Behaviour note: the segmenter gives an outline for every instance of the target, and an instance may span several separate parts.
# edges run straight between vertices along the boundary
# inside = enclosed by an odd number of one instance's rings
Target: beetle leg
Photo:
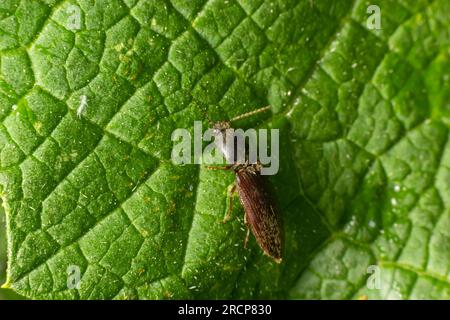
[[[222,222],[225,223],[229,221],[233,210],[233,208],[234,194],[236,190],[236,184],[234,183],[231,188],[229,192],[230,201],[229,202],[229,207],[227,211],[227,213]]]
[[[227,165],[225,166],[207,166],[205,167],[209,170],[231,170],[233,167],[233,165]]]
[[[244,242],[244,248],[247,248],[248,240],[249,242],[250,230],[250,226],[247,220],[247,215],[248,214],[244,213],[244,222],[246,226],[247,230],[246,236]]]

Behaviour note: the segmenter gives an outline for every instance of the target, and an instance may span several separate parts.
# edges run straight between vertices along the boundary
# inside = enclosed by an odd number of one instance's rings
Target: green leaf
[[[4,211],[2,207],[0,207],[0,283],[5,282],[6,276],[6,264],[7,260],[6,235],[5,216]],[[4,289],[0,288],[0,300],[14,300],[22,299],[24,298],[17,294],[12,290],[10,289]]]
[[[446,0],[373,0],[381,8],[381,30],[371,30],[366,23],[368,17],[366,0],[277,0],[68,0],[3,0],[0,5],[0,189],[6,210],[8,243],[7,287],[30,298],[98,299],[223,298],[428,298],[449,299],[450,293],[450,3]],[[245,231],[242,206],[235,207],[232,222],[221,224],[228,206],[227,187],[234,181],[233,173],[207,170],[197,165],[174,166],[170,160],[172,131],[177,128],[192,128],[194,120],[204,120],[204,106],[212,118],[225,120],[270,103],[274,116],[262,116],[247,120],[246,128],[257,124],[281,128],[281,171],[271,178],[285,224],[286,241],[284,262],[278,266],[263,254],[253,238],[244,250]],[[67,286],[78,270],[81,280],[78,287]]]

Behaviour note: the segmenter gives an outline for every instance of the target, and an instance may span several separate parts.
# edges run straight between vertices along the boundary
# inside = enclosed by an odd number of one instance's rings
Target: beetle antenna
[[[270,109],[270,106],[267,106],[242,114],[231,119],[229,120],[232,122],[243,119],[256,114],[259,113],[264,112]]]

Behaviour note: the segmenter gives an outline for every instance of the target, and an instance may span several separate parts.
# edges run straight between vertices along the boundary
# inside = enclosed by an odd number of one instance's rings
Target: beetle
[[[244,244],[246,247],[251,230],[258,244],[265,254],[270,257],[277,263],[282,263],[284,237],[282,220],[274,201],[266,177],[261,174],[261,165],[258,160],[256,163],[250,163],[247,158],[244,163],[238,161],[236,149],[236,138],[234,134],[234,130],[231,126],[231,122],[268,110],[271,107],[264,107],[239,116],[227,121],[222,121],[214,123],[213,128],[213,134],[218,147],[225,158],[232,163],[226,166],[218,167],[207,167],[211,169],[233,170],[235,174],[236,180],[230,192],[230,204],[224,222],[228,221],[231,215],[233,204],[233,195],[237,188],[240,201],[244,209],[244,221],[247,228],[247,232]]]

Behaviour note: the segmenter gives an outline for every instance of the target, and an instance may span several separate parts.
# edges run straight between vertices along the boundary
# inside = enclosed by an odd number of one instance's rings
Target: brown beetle
[[[236,176],[236,181],[231,191],[230,198],[230,206],[224,221],[225,223],[230,217],[233,206],[233,195],[237,187],[239,197],[245,212],[244,219],[247,229],[247,233],[245,241],[245,245],[247,244],[251,228],[258,244],[265,254],[272,258],[277,263],[281,263],[283,252],[283,229],[281,216],[277,210],[268,186],[268,182],[265,176],[261,175],[261,165],[258,160],[256,163],[249,163],[247,159],[244,163],[238,162],[236,152],[230,152],[230,150],[236,151],[236,140],[231,127],[231,122],[266,110],[270,107],[266,107],[242,115],[234,118],[229,121],[222,121],[214,124],[214,135],[217,141],[221,142],[218,145],[221,152],[228,161],[234,163],[223,167],[208,167],[214,169],[233,170]]]

